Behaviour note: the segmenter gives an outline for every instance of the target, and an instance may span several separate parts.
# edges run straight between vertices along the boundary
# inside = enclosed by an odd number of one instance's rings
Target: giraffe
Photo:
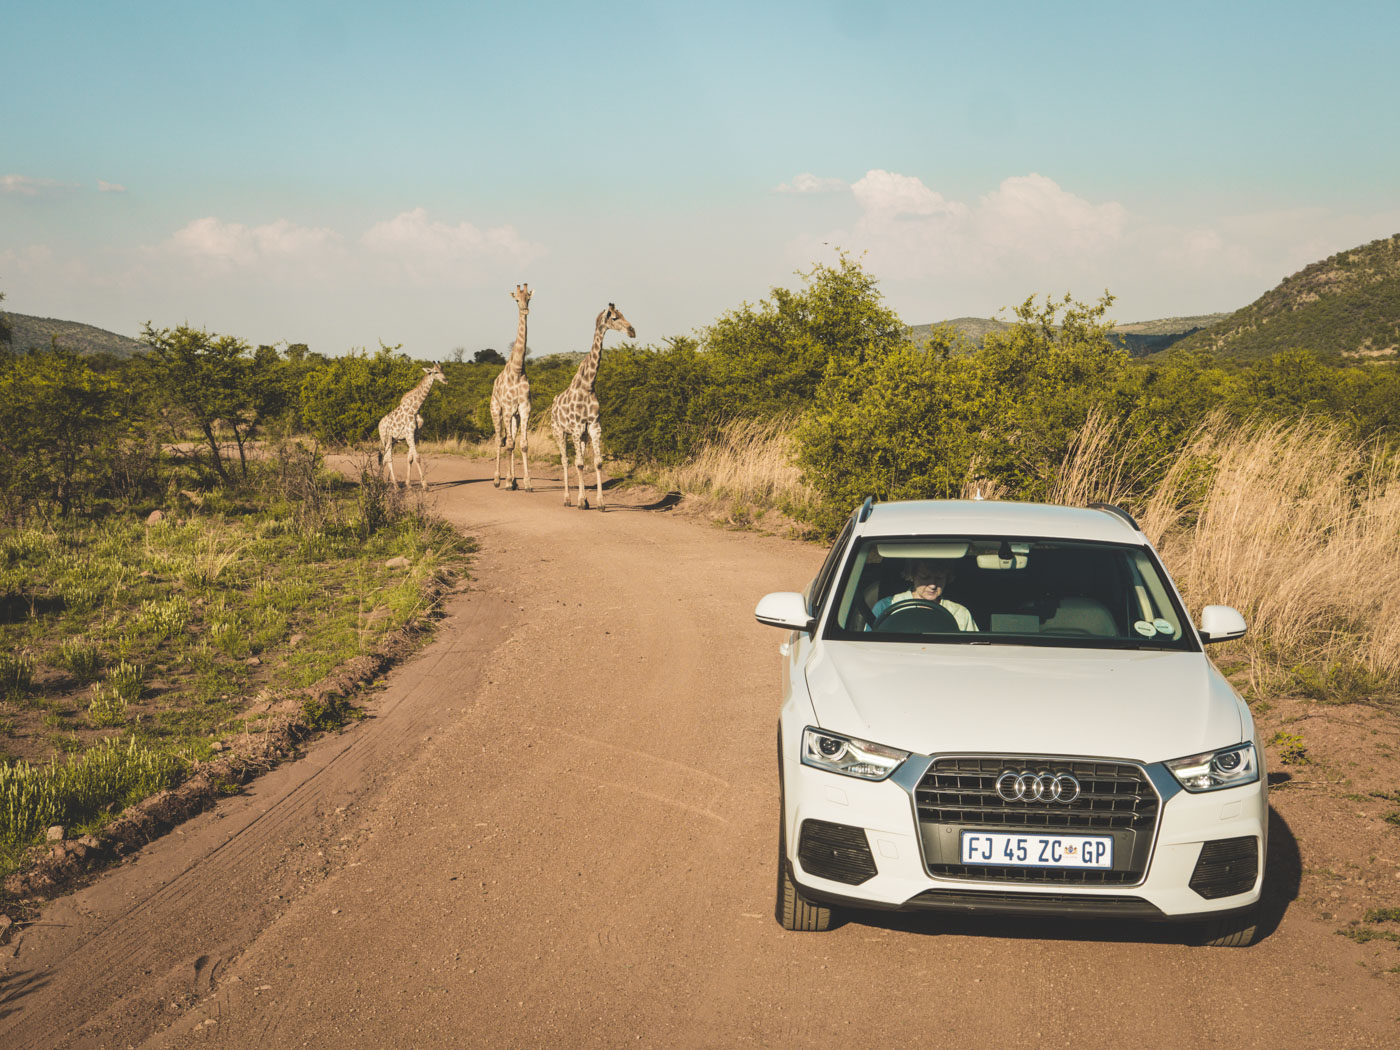
[[[567,436],[573,436],[579,485],[578,508],[588,510],[589,504],[584,493],[583,464],[583,444],[586,439],[591,445],[597,488],[599,510],[605,510],[601,482],[601,436],[599,404],[594,392],[594,383],[601,355],[605,331],[609,329],[625,331],[629,338],[635,338],[635,328],[610,302],[607,308],[597,316],[591,349],[580,365],[569,386],[555,398],[551,408],[551,425],[555,439],[559,446],[564,477],[565,505],[570,505],[569,475],[567,465]]]
[[[524,472],[525,491],[532,491],[528,465],[528,424],[531,407],[529,382],[524,371],[526,348],[527,319],[532,292],[526,284],[517,286],[511,297],[516,300],[519,310],[517,335],[507,364],[493,383],[490,406],[497,447],[494,485],[499,488],[501,481],[500,464],[501,450],[509,445],[508,489],[517,489],[514,459],[516,443],[519,439]]]
[[[406,485],[411,486],[411,468],[417,462],[422,488],[427,489],[425,476],[416,447],[416,435],[423,422],[418,410],[425,400],[434,382],[447,382],[440,365],[435,364],[432,369],[424,368],[425,377],[401,398],[399,405],[380,420],[378,426],[381,445],[380,457],[381,463],[387,462],[391,484],[398,485],[393,466],[393,445],[396,440],[403,440],[408,446],[408,461],[406,465]]]

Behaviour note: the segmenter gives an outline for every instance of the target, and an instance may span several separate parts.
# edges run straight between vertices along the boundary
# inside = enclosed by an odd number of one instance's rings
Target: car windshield
[[[858,542],[833,593],[826,638],[880,642],[963,642],[1070,647],[1197,649],[1184,615],[1149,549],[1132,546],[1016,537],[867,538]]]

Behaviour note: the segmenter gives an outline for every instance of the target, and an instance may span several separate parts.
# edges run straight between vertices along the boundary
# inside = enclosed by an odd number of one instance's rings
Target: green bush
[[[69,826],[94,819],[113,801],[122,807],[178,783],[182,773],[181,763],[172,756],[155,751],[131,738],[125,745],[114,739],[103,742],[79,757],[70,756],[66,762],[34,767],[25,762],[0,764],[0,844],[12,849],[25,846],[41,837],[47,827],[57,824]]]
[[[300,415],[306,426],[322,442],[334,445],[350,445],[377,438],[376,424],[423,378],[421,366],[392,347],[382,346],[371,355],[361,349],[327,361],[304,377],[300,392]]]

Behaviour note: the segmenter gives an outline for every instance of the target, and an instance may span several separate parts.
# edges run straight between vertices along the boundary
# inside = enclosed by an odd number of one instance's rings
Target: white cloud
[[[241,266],[249,266],[271,260],[282,260],[319,252],[335,243],[339,237],[330,229],[298,226],[283,218],[268,224],[252,227],[237,223],[228,223],[214,217],[206,217],[192,222],[173,234],[165,245],[173,252],[203,261]]]
[[[934,215],[965,216],[968,210],[966,205],[945,200],[942,195],[928,188],[917,178],[876,169],[867,172],[865,176],[850,186],[853,194],[865,213],[867,221],[886,220],[905,215],[927,216]]]
[[[98,179],[97,184],[99,192],[126,193],[128,188],[123,185],[109,182]]]
[[[34,177],[17,174],[7,174],[0,177],[0,193],[31,197],[72,188],[71,184],[64,183],[51,179]]]
[[[1055,284],[1097,267],[1125,242],[1129,218],[1126,208],[1116,202],[1095,203],[1065,190],[1050,178],[1036,173],[1006,178],[992,191],[972,202],[949,199],[914,176],[873,168],[848,188],[861,213],[851,229],[826,232],[808,239],[868,253],[870,264],[879,273],[895,280],[977,274],[993,280],[999,275],[1017,279],[1031,268],[1056,275]]]
[[[483,266],[506,264],[521,266],[543,255],[544,248],[527,240],[512,226],[506,225],[482,229],[466,221],[456,225],[430,220],[425,209],[420,207],[375,224],[361,237],[361,243],[372,252],[395,261],[416,278],[475,277]]]
[[[827,178],[819,177],[810,173],[801,173],[793,178],[791,183],[783,183],[775,188],[775,192],[784,193],[805,194],[837,192],[847,189],[848,185],[844,180],[837,178]]]
[[[1029,251],[1039,254],[1050,252],[1076,257],[1095,253],[1122,240],[1127,214],[1126,208],[1116,202],[1095,204],[1064,190],[1048,177],[1033,173],[1026,176],[1006,178],[996,190],[981,199],[976,210],[979,243],[1004,251]]]

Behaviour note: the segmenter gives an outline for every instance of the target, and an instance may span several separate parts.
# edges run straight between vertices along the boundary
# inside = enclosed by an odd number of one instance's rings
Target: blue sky
[[[614,300],[648,343],[687,333],[842,249],[860,255],[906,323],[992,313],[1034,294],[1116,295],[1120,321],[1236,309],[1312,260],[1400,230],[1399,4],[1197,3],[787,3],[407,4],[248,2],[224,8],[184,3],[0,3],[7,52],[0,126],[0,287],[13,311],[78,320],[135,336],[143,322],[197,325],[257,342],[302,341],[327,354],[386,341],[424,359],[511,342],[516,282],[532,284],[531,353],[587,348],[595,313]]]

